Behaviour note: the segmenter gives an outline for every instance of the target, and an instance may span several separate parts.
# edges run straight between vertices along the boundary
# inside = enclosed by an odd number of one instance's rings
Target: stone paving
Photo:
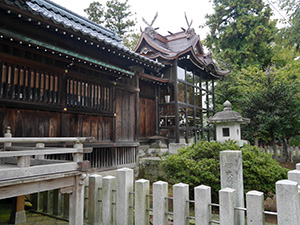
[[[41,214],[35,213],[28,211],[26,211],[26,220],[28,220],[24,223],[20,223],[19,225],[63,225],[70,224],[66,221],[57,219],[47,216]],[[8,222],[0,222],[0,225],[4,225],[8,224]]]

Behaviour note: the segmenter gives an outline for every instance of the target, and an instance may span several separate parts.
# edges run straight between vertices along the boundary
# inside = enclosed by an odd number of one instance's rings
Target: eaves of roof
[[[39,15],[48,20],[51,20],[53,23],[63,25],[66,29],[71,29],[76,32],[81,32],[82,34],[91,38],[95,38],[106,45],[116,48],[120,51],[131,55],[131,56],[144,61],[160,67],[161,69],[164,65],[132,51],[121,43],[121,39],[116,33],[101,26],[73,12],[72,12],[65,8],[48,0],[31,0],[27,1],[19,0],[4,0],[6,4],[11,5],[17,5],[20,9],[28,11],[35,15]]]

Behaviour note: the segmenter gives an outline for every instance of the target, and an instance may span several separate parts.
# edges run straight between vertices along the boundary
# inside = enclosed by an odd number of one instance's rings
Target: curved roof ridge
[[[38,5],[46,7],[47,9],[56,12],[54,13],[58,13],[62,16],[79,23],[99,32],[108,36],[118,41],[121,41],[121,39],[115,31],[112,31],[102,26],[101,25],[89,20],[86,18],[64,7],[49,0],[42,0],[44,1],[38,0],[33,0],[29,1],[26,1],[26,4],[30,3],[30,2],[38,4]]]
[[[20,8],[21,10],[25,10],[31,12],[32,14],[41,16],[46,19],[51,21],[56,24],[60,24],[66,28],[71,29],[76,32],[80,32],[84,35],[86,35],[91,38],[95,38],[99,41],[116,48],[121,51],[122,51],[147,62],[154,64],[160,67],[165,67],[162,63],[157,62],[139,54],[131,50],[122,43],[122,39],[114,32],[107,29],[98,24],[91,21],[49,0],[4,0],[6,4],[12,5],[13,4]]]

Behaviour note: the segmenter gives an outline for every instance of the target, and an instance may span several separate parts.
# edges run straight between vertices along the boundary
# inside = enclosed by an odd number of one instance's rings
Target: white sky
[[[206,22],[204,18],[207,13],[211,14],[213,13],[212,4],[207,0],[186,0],[182,1],[178,0],[129,0],[128,2],[131,7],[132,12],[136,12],[135,18],[136,17],[138,23],[136,29],[139,32],[141,26],[143,30],[147,25],[141,20],[143,16],[147,22],[151,23],[157,11],[158,12],[158,16],[153,26],[154,28],[159,27],[158,32],[163,35],[169,34],[166,32],[169,31],[175,33],[181,31],[181,27],[187,29],[187,24],[184,16],[184,12],[186,12],[189,21],[194,20],[191,27],[195,29],[196,33],[200,35],[201,41],[206,35],[209,29],[200,29],[198,25],[202,25]],[[82,16],[87,17],[86,13],[83,11],[88,7],[90,3],[97,0],[52,0],[54,2]],[[105,5],[106,0],[98,0],[101,4]]]
[[[158,12],[158,16],[153,26],[154,28],[159,27],[158,32],[163,35],[168,34],[168,31],[175,33],[181,31],[181,27],[187,29],[187,24],[184,16],[184,12],[186,12],[189,21],[193,20],[193,23],[191,27],[195,29],[196,33],[200,35],[200,39],[203,40],[206,36],[209,31],[208,27],[203,28],[199,28],[199,25],[204,25],[205,21],[205,15],[213,13],[212,3],[208,0],[139,0],[128,0],[129,5],[131,6],[132,12],[136,12],[137,24],[136,31],[140,32],[139,31],[141,26],[143,30],[147,26],[142,20],[143,16],[147,22],[151,23],[157,11]],[[98,1],[104,5],[105,5],[106,0],[51,0],[54,2],[82,16],[87,17],[87,15],[84,11],[84,9],[88,8],[90,3],[94,1]],[[276,18],[282,19],[276,11],[275,13],[271,6]],[[123,2],[122,0],[119,1]]]

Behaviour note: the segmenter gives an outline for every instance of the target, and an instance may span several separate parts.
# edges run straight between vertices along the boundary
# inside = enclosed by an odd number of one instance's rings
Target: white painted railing
[[[168,194],[168,183],[163,181],[153,182],[152,191],[150,195],[150,181],[142,179],[134,181],[134,175],[133,170],[125,168],[117,170],[116,177],[109,176],[105,177],[96,174],[89,176],[89,203],[88,224],[105,224],[128,225],[134,224],[143,225],[153,224],[156,225],[167,225],[171,220],[174,225],[186,225],[193,221],[193,224],[200,225],[218,224],[229,225],[244,225],[246,219],[248,225],[261,225],[265,223],[264,218],[266,214],[277,215],[278,224],[283,225],[296,225],[300,224],[299,212],[300,208],[298,190],[298,182],[300,182],[300,164],[296,165],[299,170],[293,170],[288,173],[289,180],[283,180],[276,182],[276,190],[277,206],[278,212],[269,212],[264,210],[264,193],[257,191],[251,191],[246,194],[246,207],[241,207],[237,206],[237,190],[228,187],[222,188],[219,192],[219,204],[215,204],[211,202],[211,187],[204,185],[197,186],[194,190],[195,199],[189,200],[189,185],[181,183],[173,185],[172,198]],[[219,219],[212,219],[212,206],[219,206]],[[247,217],[243,220],[238,219],[237,212],[246,212]],[[173,209],[171,213],[168,208],[168,201],[172,201]],[[195,209],[194,213],[189,212],[191,208]],[[189,207],[193,204],[194,207]]]
[[[264,152],[272,155],[272,157],[278,161],[282,161],[286,160],[282,157],[283,155],[283,147],[279,145],[275,145],[275,149],[272,148],[274,147],[267,145],[263,146],[259,146],[263,149]],[[300,161],[299,148],[300,150],[299,146],[288,146],[288,155],[289,161]]]

